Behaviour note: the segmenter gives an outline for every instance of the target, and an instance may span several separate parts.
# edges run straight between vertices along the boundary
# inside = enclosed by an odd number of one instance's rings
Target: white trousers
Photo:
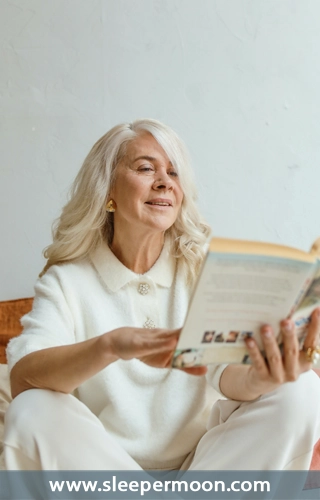
[[[314,445],[320,437],[320,378],[311,371],[299,377],[298,381],[285,384],[278,389],[251,402],[239,402],[231,400],[220,400],[214,404],[207,426],[207,431],[181,467],[190,470],[307,470],[310,464]],[[6,468],[12,470],[136,470],[142,469],[105,429],[99,419],[82,403],[73,396],[46,390],[34,389],[23,393],[13,400],[7,412],[4,439]]]

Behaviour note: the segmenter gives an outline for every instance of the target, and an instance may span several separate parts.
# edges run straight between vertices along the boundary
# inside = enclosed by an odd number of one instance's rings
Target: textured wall
[[[320,57],[320,1],[314,0],[111,0],[0,0],[1,71],[0,76],[1,151],[0,156],[0,225],[1,243],[0,300],[32,295],[34,281],[43,264],[41,251],[50,241],[50,226],[65,200],[68,188],[84,157],[95,140],[116,123],[146,116],[163,120],[178,131],[190,148],[200,189],[200,204],[216,235],[271,240],[307,248],[312,240],[320,234],[320,140]]]

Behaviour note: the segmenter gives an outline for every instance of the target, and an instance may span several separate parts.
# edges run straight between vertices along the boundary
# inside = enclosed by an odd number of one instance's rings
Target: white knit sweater
[[[123,326],[141,327],[147,322],[161,328],[177,328],[182,326],[186,314],[190,293],[184,278],[166,246],[154,266],[145,275],[138,275],[122,265],[104,243],[90,258],[77,263],[69,263],[51,267],[36,284],[33,310],[22,319],[24,330],[22,335],[12,340],[7,349],[9,369],[22,357],[36,350],[54,346],[70,344],[88,339]],[[225,366],[212,367],[206,377],[194,377],[176,369],[160,369],[152,368],[135,359],[130,361],[118,360],[81,385],[74,394],[102,421],[105,427],[143,468],[156,469],[178,468],[186,456],[195,446],[205,431],[208,413],[218,394],[212,387],[218,388],[219,378]],[[147,286],[139,287],[142,283]]]

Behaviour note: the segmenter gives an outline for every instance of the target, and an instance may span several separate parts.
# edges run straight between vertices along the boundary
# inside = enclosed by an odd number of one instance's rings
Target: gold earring
[[[116,205],[115,201],[111,199],[108,203],[107,203],[105,208],[107,212],[112,213],[116,211]]]

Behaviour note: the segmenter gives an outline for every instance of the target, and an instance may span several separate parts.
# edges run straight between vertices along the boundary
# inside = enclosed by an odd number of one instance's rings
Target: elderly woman
[[[6,417],[5,456],[7,469],[113,470],[146,469],[234,470],[308,469],[313,447],[320,434],[320,393],[318,377],[310,370],[311,362],[306,353],[299,350],[292,322],[286,319],[281,324],[284,341],[284,355],[280,352],[270,327],[266,324],[261,331],[267,359],[263,358],[255,342],[248,338],[247,346],[252,362],[251,366],[235,365],[171,369],[171,360],[187,310],[191,291],[203,259],[209,230],[200,217],[195,204],[194,184],[183,144],[171,129],[154,120],[140,120],[114,127],[93,146],[76,179],[68,202],[55,228],[53,243],[46,250],[47,264],[36,285],[33,311],[23,318],[24,334],[11,341],[7,352],[10,367],[13,400]],[[313,313],[304,347],[314,349],[318,342],[320,328],[319,309]],[[217,402],[215,388],[224,396]]]

